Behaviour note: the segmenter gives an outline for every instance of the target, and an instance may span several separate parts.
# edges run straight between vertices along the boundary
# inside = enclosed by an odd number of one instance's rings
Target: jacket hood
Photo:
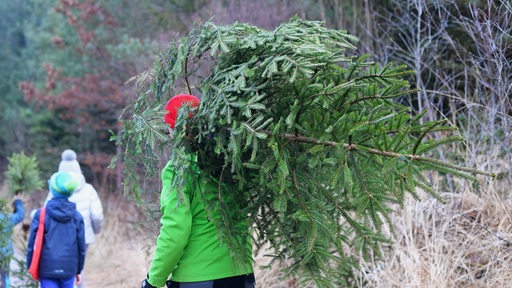
[[[50,217],[56,221],[61,222],[67,222],[74,218],[74,214],[76,211],[76,204],[70,201],[66,198],[53,198],[46,205],[47,209],[47,213]]]

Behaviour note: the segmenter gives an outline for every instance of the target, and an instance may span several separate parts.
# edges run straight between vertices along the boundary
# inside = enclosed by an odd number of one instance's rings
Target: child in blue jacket
[[[0,249],[0,288],[9,288],[10,286],[9,274],[10,272],[9,268],[10,260],[13,254],[13,246],[11,238],[14,226],[21,222],[24,218],[24,208],[23,203],[19,195],[15,195],[13,203],[13,210],[12,214],[8,214],[3,211],[0,211],[0,216],[2,241]]]
[[[75,203],[69,201],[68,199],[77,187],[79,183],[73,173],[59,172],[52,175],[49,181],[49,188],[54,197],[46,204],[46,215],[44,225],[44,234],[40,260],[39,265],[40,288],[70,288],[81,283],[81,271],[83,270],[85,258],[85,245],[84,222],[81,214],[77,211]],[[27,254],[27,267],[31,263],[35,238],[38,231],[40,208],[35,214],[31,223]]]

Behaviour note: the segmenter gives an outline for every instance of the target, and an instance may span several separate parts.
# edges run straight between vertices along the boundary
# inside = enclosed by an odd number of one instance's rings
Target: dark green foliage
[[[411,72],[405,67],[389,65],[381,67],[372,63],[367,55],[355,56],[357,39],[343,31],[326,29],[321,22],[304,21],[295,18],[271,31],[240,23],[221,27],[208,23],[197,27],[156,62],[150,86],[146,86],[149,73],[141,75],[139,98],[126,109],[134,117],[124,116],[124,132],[119,141],[125,148],[124,158],[127,178],[126,188],[131,191],[140,184],[132,172],[142,164],[153,174],[163,147],[172,147],[171,159],[179,167],[175,184],[180,192],[189,167],[186,153],[197,152],[203,177],[214,177],[231,188],[205,197],[209,208],[219,215],[214,221],[224,239],[230,240],[229,235],[238,231],[232,220],[233,210],[248,216],[255,230],[255,243],[259,247],[268,242],[274,250],[276,259],[293,259],[290,272],[298,274],[304,283],[316,283],[317,287],[346,286],[354,256],[378,249],[378,243],[389,240],[382,233],[382,225],[392,226],[389,218],[392,203],[402,205],[406,191],[419,199],[418,190],[424,190],[436,196],[423,172],[431,169],[471,179],[476,171],[426,157],[430,151],[445,143],[462,140],[458,135],[439,140],[429,136],[434,132],[457,130],[443,122],[421,122],[421,115],[411,115],[409,108],[395,103],[393,99],[411,92],[408,82],[402,79]],[[164,135],[163,105],[173,94],[189,92],[202,98],[194,119],[179,116],[173,141]],[[238,205],[224,205],[224,198],[233,198]]]

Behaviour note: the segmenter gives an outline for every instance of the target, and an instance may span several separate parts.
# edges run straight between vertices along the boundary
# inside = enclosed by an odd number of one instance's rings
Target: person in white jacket
[[[89,245],[95,242],[95,234],[98,234],[101,230],[103,222],[103,209],[102,204],[97,192],[91,184],[87,183],[77,160],[77,155],[71,148],[63,151],[61,156],[62,160],[59,164],[58,172],[70,172],[78,178],[79,185],[70,198],[69,196],[69,201],[76,203],[76,207],[84,219],[85,229],[86,252]],[[76,287],[80,288],[84,288],[84,278],[82,272],[82,279],[81,284]],[[45,204],[54,196],[49,192]]]

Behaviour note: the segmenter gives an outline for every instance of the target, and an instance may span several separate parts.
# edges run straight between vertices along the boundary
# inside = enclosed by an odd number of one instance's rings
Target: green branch
[[[497,174],[476,169],[453,164],[436,159],[428,157],[409,154],[400,153],[389,151],[385,151],[367,147],[364,147],[363,145],[340,143],[333,141],[321,141],[317,139],[304,136],[300,135],[296,135],[287,133],[282,133],[277,136],[293,141],[318,145],[337,147],[341,146],[351,151],[354,150],[365,151],[372,154],[386,156],[386,157],[405,158],[413,161],[417,161],[435,164],[438,165],[442,165],[448,168],[473,174],[483,175],[495,178]],[[273,134],[269,131],[261,131],[269,136]]]

